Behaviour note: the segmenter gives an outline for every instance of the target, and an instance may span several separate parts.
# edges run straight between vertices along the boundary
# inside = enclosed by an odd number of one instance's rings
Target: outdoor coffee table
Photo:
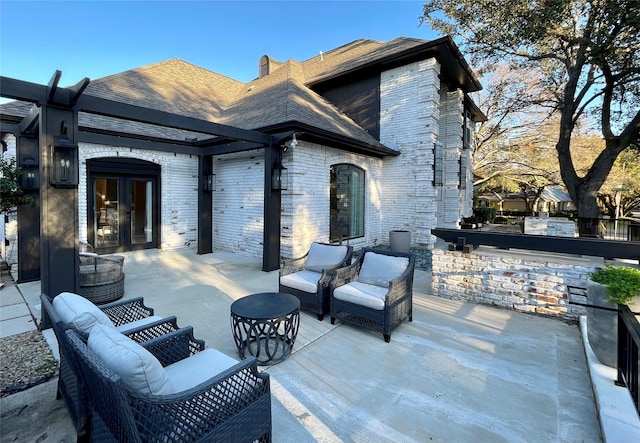
[[[251,356],[255,356],[259,365],[266,365],[280,362],[288,358],[291,353],[298,332],[300,303],[298,298],[290,294],[284,293],[260,293],[243,297],[233,302],[231,306],[231,324],[233,336],[241,359]]]

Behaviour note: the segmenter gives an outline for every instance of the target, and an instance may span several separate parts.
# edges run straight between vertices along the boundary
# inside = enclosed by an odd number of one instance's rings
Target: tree
[[[626,148],[640,140],[640,10],[637,0],[512,0],[508,2],[464,0],[430,0],[425,3],[423,21],[435,29],[460,39],[462,49],[474,59],[489,63],[503,60],[521,68],[536,70],[542,78],[540,86],[548,92],[533,103],[560,114],[555,148],[557,152],[561,177],[577,208],[579,217],[597,218],[600,212],[597,202],[597,193],[605,181],[616,159]],[[583,175],[578,174],[571,153],[571,142],[574,131],[580,123],[585,124],[590,116],[596,119],[605,144],[604,148]]]
[[[18,205],[29,204],[33,202],[33,198],[25,194],[19,185],[19,179],[21,171],[17,166],[14,158],[5,159],[4,155],[0,155],[0,213],[8,213],[13,211]]]

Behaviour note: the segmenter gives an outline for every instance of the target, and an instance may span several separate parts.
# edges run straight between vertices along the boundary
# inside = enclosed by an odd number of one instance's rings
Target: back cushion
[[[400,276],[406,270],[409,263],[409,258],[405,257],[398,257],[385,255],[372,252],[367,252],[360,270],[358,281],[384,287],[388,287],[390,281]]]
[[[163,367],[153,354],[134,341],[112,328],[101,325],[95,325],[89,336],[88,347],[104,362],[107,367],[120,376],[127,385],[145,394],[160,395],[172,393],[174,389]]]
[[[61,321],[71,325],[79,331],[88,335],[96,324],[101,324],[106,326],[115,327],[107,315],[89,300],[79,295],[68,292],[64,292],[55,297],[52,304]]]
[[[317,243],[312,243],[305,263],[305,269],[311,271],[318,272],[322,272],[322,270],[336,265],[343,260],[347,252],[347,247],[342,245],[325,245]]]

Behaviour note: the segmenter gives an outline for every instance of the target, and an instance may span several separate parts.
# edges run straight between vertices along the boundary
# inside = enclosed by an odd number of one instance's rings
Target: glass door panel
[[[118,246],[120,243],[120,205],[119,194],[121,185],[119,179],[97,178],[94,182],[94,231],[95,235],[94,242],[95,247],[100,248]]]
[[[130,219],[131,239],[131,244],[138,244],[149,243],[153,241],[153,209],[152,200],[153,180],[133,179],[131,182],[131,190],[130,201],[131,215]]]

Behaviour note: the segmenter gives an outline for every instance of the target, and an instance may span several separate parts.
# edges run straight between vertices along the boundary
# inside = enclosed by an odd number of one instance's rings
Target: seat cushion
[[[88,346],[105,364],[109,368],[121,377],[124,382],[132,388],[146,394],[164,395],[175,391],[165,370],[153,354],[134,341],[120,333],[115,328],[96,324],[89,335]]]
[[[347,253],[347,247],[343,245],[326,245],[313,242],[311,245],[306,259],[304,268],[309,271],[322,272],[322,270],[336,265],[343,260]]]
[[[128,332],[134,329],[148,325],[152,323],[164,319],[159,316],[150,316],[141,319],[126,323],[115,328],[117,331],[123,333]]]
[[[238,361],[215,349],[209,348],[204,350],[168,366],[164,368],[173,388],[173,393],[183,392],[192,388],[212,378],[222,372],[238,363]]]
[[[406,269],[409,263],[409,258],[392,256],[371,252],[367,252],[366,254],[358,276],[358,281],[388,288],[390,281],[401,276]]]
[[[321,272],[316,272],[308,270],[304,270],[297,272],[280,277],[280,284],[287,287],[310,293],[317,293],[317,286],[318,282],[322,276]]]
[[[79,331],[85,334],[89,334],[94,326],[98,324],[115,327],[107,315],[89,300],[79,295],[68,292],[64,292],[53,298],[53,307],[63,323],[70,324]]]
[[[380,286],[355,281],[337,288],[333,292],[333,296],[337,299],[345,301],[378,310],[383,310],[385,303],[385,297],[389,290]]]

